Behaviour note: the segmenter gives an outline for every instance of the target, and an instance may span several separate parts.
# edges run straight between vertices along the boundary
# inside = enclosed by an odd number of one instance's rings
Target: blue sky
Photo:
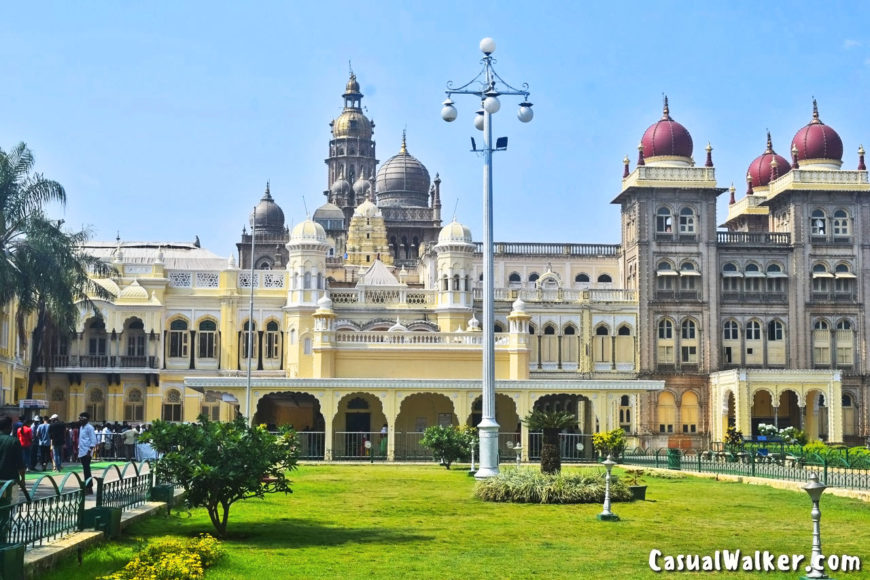
[[[18,2],[6,6],[0,24],[0,145],[4,150],[24,140],[35,153],[38,170],[67,187],[68,205],[53,212],[74,226],[89,225],[96,240],[152,241],[192,241],[197,234],[205,248],[229,256],[267,180],[291,227],[324,202],[330,121],[340,113],[349,59],[360,82],[368,115],[375,120],[378,159],[384,161],[399,151],[402,129],[407,129],[409,151],[442,179],[443,221],[455,216],[481,238],[482,160],[468,151],[475,101],[458,97],[459,119],[448,125],[438,116],[447,81],[466,83],[480,70],[479,39],[490,35],[497,42],[496,69],[511,84],[529,83],[536,116],[531,124],[517,122],[514,102],[505,98],[493,124],[495,136],[509,135],[510,149],[494,158],[495,241],[619,242],[618,207],[609,203],[619,191],[624,155],[636,162],[636,147],[645,129],[660,117],[663,92],[669,96],[671,115],[693,134],[696,161],[703,162],[706,142],[712,142],[718,182],[726,188],[733,181],[742,196],[748,164],[764,150],[766,129],[771,131],[775,149],[787,158],[791,137],[811,119],[811,98],[818,98],[821,119],[838,131],[844,143],[844,169],[855,169],[859,143],[870,148],[870,35],[865,3],[620,3],[618,9],[599,3],[520,2],[434,3],[372,2],[211,2]],[[720,197],[719,223],[724,221],[727,193]]]

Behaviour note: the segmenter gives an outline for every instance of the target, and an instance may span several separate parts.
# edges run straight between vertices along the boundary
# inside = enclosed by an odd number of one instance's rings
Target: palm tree
[[[0,305],[17,300],[16,321],[19,338],[24,346],[28,344],[27,325],[35,315],[35,323],[30,342],[31,362],[26,398],[31,398],[33,386],[38,378],[36,370],[40,365],[50,369],[53,351],[59,341],[73,334],[81,307],[96,310],[88,295],[104,299],[112,295],[92,281],[91,276],[105,276],[113,271],[110,266],[83,251],[83,246],[89,236],[87,231],[67,232],[62,229],[63,221],[49,220],[44,213],[44,205],[53,202],[65,204],[66,194],[61,184],[33,172],[33,155],[23,142],[7,153],[0,149]]]
[[[561,472],[561,458],[559,446],[559,435],[560,431],[577,425],[577,417],[572,413],[565,411],[546,411],[539,409],[534,409],[522,420],[531,431],[543,431],[543,439],[541,451],[541,472],[551,474]]]

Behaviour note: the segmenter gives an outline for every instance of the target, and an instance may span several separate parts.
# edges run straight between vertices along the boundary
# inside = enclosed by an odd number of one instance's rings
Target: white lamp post
[[[464,85],[454,88],[452,82],[447,83],[447,98],[443,103],[441,114],[444,121],[451,122],[457,118],[457,111],[451,98],[454,94],[468,94],[477,98],[482,108],[475,114],[474,125],[484,133],[484,146],[482,150],[478,150],[472,137],[473,151],[483,153],[484,160],[483,181],[483,279],[483,321],[482,418],[478,426],[480,443],[479,469],[475,476],[481,480],[499,474],[498,459],[498,424],[495,419],[494,319],[493,306],[494,302],[492,212],[492,154],[494,150],[504,150],[507,145],[507,138],[498,139],[497,147],[493,149],[491,116],[500,110],[499,96],[522,96],[523,100],[518,111],[518,117],[521,122],[529,122],[533,117],[527,84],[523,84],[521,89],[516,89],[501,79],[493,69],[495,45],[494,39],[484,38],[480,43],[480,49],[485,55],[482,60],[483,68],[476,77]]]
[[[597,516],[597,519],[601,521],[619,521],[619,517],[611,511],[610,485],[611,481],[611,473],[613,466],[617,464],[613,460],[611,455],[608,455],[606,459],[603,463],[606,469],[605,491],[605,495],[602,513]]]
[[[820,497],[827,486],[819,482],[817,474],[813,473],[810,477],[808,482],[803,488],[811,498],[813,506],[811,512],[811,516],[813,524],[812,545],[811,560],[807,568],[808,574],[800,579],[826,579],[830,578],[824,572],[823,556],[821,551],[820,524],[821,514],[819,506]],[[816,563],[820,566],[816,568]]]

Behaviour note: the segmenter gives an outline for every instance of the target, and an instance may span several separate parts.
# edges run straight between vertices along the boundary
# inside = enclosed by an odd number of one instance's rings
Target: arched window
[[[783,324],[777,320],[773,320],[768,323],[768,341],[782,341],[784,338],[784,329]]]
[[[88,331],[88,355],[95,357],[101,357],[106,356],[106,350],[107,338],[104,319],[100,318],[96,318],[89,326]],[[94,365],[97,366],[106,366],[104,365]]]
[[[554,327],[549,325],[546,325],[544,329],[544,335],[555,335],[556,331]]]
[[[504,330],[503,326],[499,323],[494,323],[494,332],[497,333],[502,333],[505,331]]]
[[[145,357],[145,335],[143,322],[139,319],[133,319],[127,326],[125,333],[127,336],[127,357]],[[92,414],[92,420],[95,420]]]
[[[683,434],[690,434],[697,433],[700,413],[700,408],[697,396],[694,392],[689,391],[682,395],[680,411],[682,427]]]
[[[102,390],[98,388],[92,388],[88,394],[87,409],[90,415],[91,421],[95,423],[98,422],[105,421],[105,398]]]
[[[198,357],[201,359],[211,359],[216,358],[216,341],[217,331],[215,321],[211,320],[202,320],[199,325],[199,329],[197,337],[198,343]]]
[[[759,293],[762,289],[762,281],[765,276],[758,265],[754,263],[747,263],[744,269],[744,290],[749,293]]]
[[[599,336],[608,336],[609,334],[609,330],[605,325],[601,325],[596,328],[596,335]]]
[[[169,389],[166,392],[162,407],[162,421],[178,422],[182,421],[183,416],[182,411],[183,409],[181,393],[175,389]]]
[[[722,272],[722,289],[723,293],[737,293],[741,290],[742,283],[741,279],[744,275],[737,268],[736,264],[730,262],[723,265]]]
[[[746,326],[746,340],[761,340],[761,326],[759,322],[755,320],[751,320]]]
[[[674,289],[674,285],[673,278],[679,275],[679,273],[673,270],[671,263],[663,260],[657,264],[656,275],[656,289],[662,291],[670,291]]]
[[[848,213],[844,210],[840,209],[834,212],[832,225],[833,227],[833,235],[836,237],[850,237],[851,232]]]
[[[575,276],[575,282],[578,283],[589,283],[590,279],[588,275],[584,273],[580,273]]]
[[[658,322],[657,345],[657,363],[662,364],[673,365],[675,361],[675,346],[673,332],[673,322],[669,319],[663,319]]]
[[[516,287],[522,284],[522,280],[520,274],[516,272],[512,272],[509,276],[508,280],[510,287]]]
[[[787,276],[783,271],[781,265],[774,263],[767,265],[767,292],[784,292],[784,280]]]
[[[266,359],[276,359],[280,358],[279,326],[277,322],[273,321],[269,321],[266,326],[265,345],[265,351],[264,355]]]
[[[694,321],[690,319],[684,319],[681,325],[681,339],[694,339],[696,336],[696,325]]]
[[[675,399],[672,393],[666,391],[659,394],[657,409],[657,416],[660,433],[673,433],[676,420],[676,412]]]
[[[244,359],[255,357],[257,349],[256,324],[251,325],[250,321],[246,321],[243,326],[243,330],[240,336],[240,341],[241,357]]]
[[[812,211],[811,218],[811,235],[817,237],[822,237],[826,236],[826,214],[820,209]]]
[[[724,340],[739,340],[739,327],[738,322],[731,320],[725,322],[724,326],[723,337]]]
[[[840,263],[835,268],[834,290],[836,294],[843,295],[851,295],[853,291],[856,276],[851,272],[848,264]]]
[[[834,274],[828,271],[826,264],[818,263],[813,266],[812,277],[812,292],[817,293],[824,294],[830,291],[830,279],[834,278]]]
[[[535,283],[539,279],[539,275],[537,273],[534,273],[530,274],[528,279],[529,283]]]
[[[189,338],[188,325],[187,321],[181,319],[177,319],[170,322],[169,343],[169,358],[185,358],[189,356]]]
[[[700,274],[696,271],[695,264],[687,261],[682,263],[680,267],[680,290],[688,292],[692,292],[696,291],[696,278],[698,278]]]
[[[690,319],[684,319],[681,324],[680,358],[681,362],[691,364],[697,364],[698,360],[698,355],[697,326],[694,320]]]
[[[696,231],[695,222],[695,215],[694,210],[688,207],[685,207],[680,210],[680,216],[679,233],[682,235],[694,235]]]
[[[846,367],[854,365],[855,339],[852,322],[847,319],[839,319],[836,324],[836,330],[834,334],[837,360],[837,367]]]
[[[144,418],[144,402],[142,390],[136,388],[128,390],[124,405],[124,420],[130,422],[141,422]]]
[[[666,207],[661,207],[657,210],[656,219],[656,234],[672,233],[672,217],[671,210]]]
[[[631,329],[628,325],[623,325],[618,328],[617,335],[620,336],[630,336],[631,334]]]
[[[673,339],[673,326],[672,322],[668,319],[664,319],[659,322],[658,329],[658,337],[661,339]]]
[[[606,274],[603,274],[598,277],[597,281],[600,283],[604,283],[608,284],[612,283],[612,279],[610,275]]]

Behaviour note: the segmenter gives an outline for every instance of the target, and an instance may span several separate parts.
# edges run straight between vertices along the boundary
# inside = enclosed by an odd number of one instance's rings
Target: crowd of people
[[[21,415],[12,425],[10,435],[18,440],[24,465],[29,471],[62,471],[64,463],[84,463],[104,458],[134,460],[136,443],[140,434],[149,427],[145,425],[140,427],[126,423],[111,423],[91,424],[88,413],[81,413],[78,421],[66,423],[56,414],[42,417],[36,416],[29,420]]]

